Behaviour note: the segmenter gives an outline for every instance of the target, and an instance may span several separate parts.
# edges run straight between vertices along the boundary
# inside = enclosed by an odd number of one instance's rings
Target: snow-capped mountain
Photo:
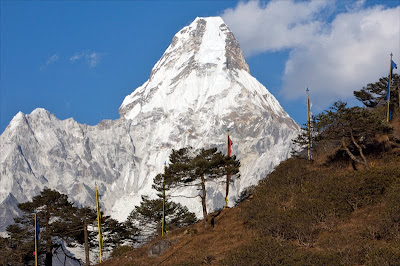
[[[238,43],[229,29],[220,17],[197,18],[177,33],[160,60],[155,64],[147,81],[125,98],[119,110],[121,118],[113,121],[105,120],[94,126],[81,125],[71,118],[61,121],[44,109],[36,109],[30,114],[18,113],[0,137],[0,203],[0,210],[15,211],[15,203],[26,201],[46,187],[56,189],[66,194],[79,204],[89,205],[94,203],[94,183],[98,185],[106,212],[123,221],[140,200],[142,194],[155,195],[151,188],[153,176],[162,171],[172,149],[178,149],[186,146],[199,147],[216,147],[225,152],[226,130],[229,129],[233,145],[233,152],[241,161],[241,178],[231,186],[229,199],[231,204],[243,189],[264,177],[281,161],[289,157],[291,148],[291,140],[299,133],[299,127],[286,113],[272,94],[251,75]],[[208,205],[210,210],[223,206],[225,189],[216,184],[210,183],[207,188]],[[198,199],[179,198],[175,199],[201,215],[201,205]],[[196,195],[198,191],[187,189],[174,194]]]

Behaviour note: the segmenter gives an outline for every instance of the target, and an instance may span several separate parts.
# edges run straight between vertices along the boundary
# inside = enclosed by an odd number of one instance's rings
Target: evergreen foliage
[[[392,129],[387,123],[383,114],[374,110],[370,110],[365,108],[355,107],[347,107],[346,102],[338,101],[333,104],[329,109],[313,117],[312,128],[314,132],[311,136],[311,141],[313,144],[313,156],[323,153],[339,154],[348,158],[353,162],[353,166],[356,170],[356,163],[362,164],[369,169],[369,164],[365,153],[370,149],[376,149],[378,144],[376,136],[390,133]],[[307,129],[303,127],[303,131],[293,142],[303,149],[308,145],[308,138]]]
[[[365,87],[358,91],[354,91],[354,96],[360,101],[367,107],[372,108],[378,107],[386,104],[386,97],[387,89],[388,77],[383,77],[379,79],[379,81],[374,83],[370,83]],[[400,76],[394,72],[392,78],[391,93],[390,98],[393,105],[395,106],[399,106],[399,96]]]
[[[227,157],[215,148],[194,150],[193,148],[188,147],[178,150],[173,150],[170,156],[170,164],[165,171],[165,179],[169,187],[196,186],[200,191],[199,196],[201,199],[204,221],[206,226],[208,222],[206,200],[206,183],[210,181],[225,182],[221,179],[228,174],[234,175],[238,178],[240,163],[236,158],[236,156]]]
[[[14,255],[9,257],[7,262],[13,265],[26,265],[34,263],[34,210],[37,209],[37,220],[40,227],[38,258],[39,258],[39,264],[52,265],[52,258],[56,252],[63,251],[65,256],[73,260],[80,261],[76,258],[69,255],[64,251],[63,242],[68,246],[73,247],[79,244],[84,244],[84,219],[88,224],[97,225],[97,215],[95,210],[88,208],[79,208],[75,206],[69,201],[67,196],[51,189],[44,189],[40,195],[33,197],[31,201],[19,204],[18,207],[23,211],[23,215],[14,219],[15,223],[7,227],[7,231],[10,237],[6,239],[8,250]],[[102,222],[105,242],[107,247],[110,249],[126,241],[133,241],[134,228],[124,227],[115,220],[105,215]],[[88,242],[91,247],[97,247],[97,231],[92,231],[88,230]]]
[[[357,170],[356,163],[362,163],[367,169],[369,166],[366,154],[382,148],[378,140],[379,136],[388,135],[393,129],[386,123],[386,111],[387,113],[386,97],[388,77],[382,77],[378,82],[369,84],[358,91],[354,91],[355,97],[362,102],[366,108],[357,107],[347,107],[347,103],[340,101],[336,102],[328,109],[313,117],[311,121],[311,132],[312,154],[317,156],[321,154],[332,154],[328,159],[332,161],[333,157],[342,158],[346,157],[352,161],[353,168]],[[393,117],[397,115],[399,108],[399,94],[400,76],[393,73],[391,91],[391,108]],[[308,135],[308,128],[304,126],[300,135],[292,141],[302,150],[306,148],[309,142]],[[388,139],[387,141],[394,147],[399,145]]]
[[[369,145],[373,145],[376,141],[376,135],[381,134],[389,133],[392,129],[378,113],[364,108],[356,107],[348,108],[344,102],[339,101],[334,103],[332,107],[316,116],[313,125],[317,133],[317,134],[314,138],[314,142],[318,143],[323,143],[332,147],[337,150],[344,150],[350,159],[355,162],[363,164],[367,169],[369,165],[365,154],[365,150]]]
[[[150,238],[156,235],[160,235],[162,230],[163,206],[163,198],[165,194],[165,230],[170,230],[177,227],[187,226],[198,221],[194,213],[190,212],[186,207],[172,201],[169,191],[173,188],[173,184],[172,180],[175,180],[176,176],[166,174],[166,168],[164,173],[156,175],[153,181],[152,188],[157,191],[157,199],[151,199],[147,196],[142,196],[142,200],[139,206],[136,206],[134,210],[130,214],[126,222],[128,224],[137,224],[142,228],[141,233],[145,238]]]
[[[150,199],[146,196],[142,196],[142,200],[140,205],[135,207],[128,217],[127,223],[135,224],[137,221],[142,230],[141,234],[147,237],[151,237],[155,234],[161,234],[161,225],[163,214],[163,201],[160,197],[156,199]],[[187,207],[181,205],[172,201],[167,198],[165,204],[165,208],[166,230],[172,230],[173,228],[185,226],[196,222],[197,219],[194,213],[188,211]]]

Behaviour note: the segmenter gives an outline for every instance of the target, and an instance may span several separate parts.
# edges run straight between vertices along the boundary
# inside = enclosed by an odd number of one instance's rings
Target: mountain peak
[[[212,24],[213,24],[219,27],[222,24],[226,24],[220,16],[215,16],[213,17],[196,17],[192,23],[189,26],[195,25],[198,21],[202,20],[206,21],[209,25]]]
[[[239,45],[233,34],[224,22],[221,17],[197,17],[190,25],[185,27],[174,36],[171,44],[166,51],[165,54],[170,53],[177,49],[181,50],[184,46],[183,50],[193,52],[194,58],[198,63],[205,65],[207,64],[220,65],[226,69],[244,69],[249,73],[249,68],[244,58]]]
[[[49,111],[45,110],[47,109],[42,108],[38,107],[40,108],[35,108],[31,113],[30,115],[42,116],[40,115],[48,116],[50,114]]]
[[[20,110],[12,119],[6,130],[12,131],[16,128],[17,128],[19,124],[25,120],[25,115]]]
[[[160,107],[166,110],[171,109],[171,95],[176,95],[180,100],[185,100],[186,104],[181,105],[182,108],[192,108],[194,103],[204,102],[208,97],[219,93],[228,88],[217,87],[219,81],[223,76],[227,80],[235,79],[238,75],[238,71],[250,72],[239,45],[233,34],[226,25],[221,17],[197,17],[191,24],[185,27],[175,34],[170,45],[166,50],[160,60],[156,63],[151,72],[149,80],[125,98],[120,108],[120,115],[130,119],[134,117],[140,112],[146,112]],[[144,103],[151,103],[144,108]],[[204,100],[199,99],[203,95]],[[197,104],[199,108],[202,106]],[[200,88],[200,83],[203,83]]]

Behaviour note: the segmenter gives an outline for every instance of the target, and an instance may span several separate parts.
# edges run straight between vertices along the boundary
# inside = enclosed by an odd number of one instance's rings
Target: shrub
[[[313,252],[308,249],[296,249],[296,246],[288,241],[275,239],[271,237],[263,237],[258,239],[249,245],[241,248],[230,253],[222,262],[223,265],[340,265],[340,259],[337,254],[330,252]]]

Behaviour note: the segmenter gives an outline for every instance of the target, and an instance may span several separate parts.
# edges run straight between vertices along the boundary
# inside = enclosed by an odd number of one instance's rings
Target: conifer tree
[[[386,95],[387,91],[388,77],[381,77],[378,82],[368,84],[360,90],[353,92],[356,99],[362,102],[366,108],[354,107],[348,108],[346,103],[341,101],[336,102],[328,109],[313,117],[311,121],[311,127],[313,131],[311,135],[311,143],[315,144],[318,150],[343,150],[353,163],[353,167],[355,167],[355,162],[363,164],[367,168],[369,167],[367,159],[364,153],[368,146],[373,146],[376,142],[376,135],[389,133],[392,129],[386,122]],[[400,95],[400,76],[393,72],[391,87],[391,110],[394,115],[400,110],[400,105],[399,101]],[[293,141],[302,151],[308,144],[308,139],[307,124],[302,128],[302,132]],[[297,150],[291,153],[298,154]],[[389,140],[389,143],[394,143]]]
[[[142,200],[139,206],[136,206],[134,210],[129,215],[126,224],[133,224],[138,223],[142,229],[143,236],[147,237],[151,237],[156,233],[157,235],[161,234],[162,226],[161,227],[163,216],[163,197],[165,194],[165,216],[166,226],[165,230],[170,230],[177,227],[187,226],[197,221],[195,214],[191,212],[184,206],[179,203],[176,203],[171,200],[171,196],[169,192],[172,187],[171,178],[164,173],[154,176],[152,188],[157,191],[157,198],[151,199],[147,196],[142,196]]]
[[[315,121],[312,123],[317,133],[313,139],[317,146],[323,146],[338,150],[343,150],[352,161],[362,164],[367,168],[369,168],[368,160],[365,155],[365,151],[368,146],[376,143],[376,134],[388,133],[391,131],[391,127],[386,124],[384,118],[379,116],[379,113],[364,108],[356,107],[348,108],[345,102],[337,101],[329,109],[315,116]],[[298,139],[302,138],[301,134]]]
[[[154,236],[155,233],[159,235],[160,233],[163,214],[163,203],[162,198],[150,199],[146,196],[142,196],[142,200],[140,205],[135,207],[128,217],[127,223],[135,224],[137,222],[142,229],[142,235],[148,238]],[[197,219],[194,213],[188,211],[187,207],[181,205],[172,201],[168,197],[165,203],[166,230],[170,230],[177,227],[186,226],[190,224],[195,223]]]
[[[81,261],[76,258],[69,255],[63,248],[62,241],[71,247],[77,244],[84,244],[84,219],[89,224],[96,225],[95,221],[97,216],[95,210],[88,208],[79,208],[75,206],[69,201],[67,196],[51,189],[44,189],[40,195],[33,197],[31,201],[19,204],[18,207],[23,211],[23,215],[14,219],[14,224],[7,227],[7,231],[10,237],[8,246],[16,256],[11,259],[12,264],[16,264],[20,263],[23,265],[32,264],[34,259],[33,253],[34,249],[34,224],[33,213],[36,208],[37,212],[37,219],[40,227],[39,248],[38,252],[39,264],[52,265],[52,259],[55,252],[64,251],[64,255],[72,260]],[[113,219],[108,216],[104,216],[103,226],[103,230],[107,236],[105,240],[109,249],[125,241],[132,241],[132,233],[136,231],[134,227],[126,228]],[[88,242],[91,247],[97,246],[96,239],[97,231],[88,231]]]
[[[204,221],[204,225],[208,225],[206,198],[206,183],[210,181],[221,182],[225,181],[223,178],[227,173],[238,176],[240,164],[239,160],[236,160],[236,156],[227,157],[215,148],[195,150],[191,147],[173,151],[170,156],[170,164],[166,169],[165,174],[165,178],[170,187],[196,186],[200,190],[200,194],[198,195],[201,199]]]
[[[358,91],[354,91],[354,96],[366,106],[366,107],[371,108],[380,107],[378,106],[386,105],[386,97],[387,89],[388,77],[381,77],[378,82],[372,83],[367,84],[367,86]],[[391,88],[391,93],[390,97],[392,105],[399,106],[399,96],[400,76],[393,72]]]

